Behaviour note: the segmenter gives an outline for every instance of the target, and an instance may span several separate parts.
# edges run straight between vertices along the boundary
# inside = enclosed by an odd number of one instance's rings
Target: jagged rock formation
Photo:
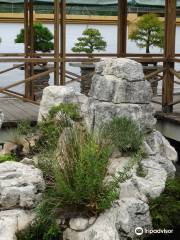
[[[86,119],[87,123],[90,128],[99,128],[103,123],[108,121],[117,116],[125,116],[131,118],[136,121],[139,125],[144,131],[148,131],[152,129],[156,122],[153,116],[154,111],[150,102],[152,94],[150,83],[144,80],[142,65],[134,61],[128,59],[120,58],[105,60],[97,64],[96,73],[93,78],[92,83],[92,87],[89,94],[90,96],[87,103],[88,115]]]
[[[32,166],[10,161],[11,162],[5,162],[0,164],[0,240],[16,240],[15,233],[21,230],[28,226],[31,223],[35,216],[33,209],[37,204],[41,198],[42,193],[45,188],[45,184],[40,170]]]

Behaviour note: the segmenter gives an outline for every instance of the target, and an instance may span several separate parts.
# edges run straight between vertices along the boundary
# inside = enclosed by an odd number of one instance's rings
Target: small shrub
[[[123,118],[114,118],[110,123],[106,124],[103,130],[103,134],[105,138],[109,138],[113,145],[118,148],[120,152],[137,152],[140,148],[143,142],[143,135],[136,123],[132,120],[125,117],[121,117]]]
[[[4,155],[0,155],[0,163],[2,163],[8,161],[16,161],[16,159],[15,155],[10,154],[6,154]]]
[[[102,206],[101,202],[102,196],[106,196],[106,203],[102,204],[110,207],[110,205],[116,194],[115,195],[114,189],[108,187],[103,184],[103,181],[106,174],[108,161],[111,151],[110,147],[104,145],[100,142],[92,135],[84,131],[77,129],[71,129],[69,134],[65,138],[60,150],[59,156],[54,160],[54,166],[55,190],[59,196],[62,200],[63,204],[76,205],[74,206],[81,205],[86,206],[90,208],[96,209],[96,211],[100,210]]]
[[[151,200],[150,201],[150,210],[152,218],[153,224],[154,229],[179,229],[180,225],[180,177],[176,177],[175,179],[171,179],[167,181],[165,191],[158,198]]]

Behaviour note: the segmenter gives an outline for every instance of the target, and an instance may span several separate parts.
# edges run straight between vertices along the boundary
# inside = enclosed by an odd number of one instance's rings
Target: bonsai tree
[[[90,58],[91,56],[91,54],[95,51],[105,51],[106,49],[107,44],[103,39],[99,30],[97,29],[92,28],[88,28],[84,30],[82,34],[82,37],[79,37],[76,42],[74,47],[72,49],[73,52],[79,53],[83,52],[89,54]]]
[[[48,28],[44,26],[40,23],[35,23],[34,26],[34,50],[35,52],[39,51],[44,52],[49,52],[54,49],[54,43],[52,41],[54,37],[53,36],[53,35]],[[16,36],[15,43],[24,43],[24,29],[21,29],[19,34]]]
[[[133,31],[132,32],[129,37],[132,41],[135,41],[138,47],[142,48],[146,48],[146,53],[150,53],[150,47],[154,46],[156,47],[163,48],[164,40],[163,42],[164,34],[164,29],[163,24],[155,14],[149,13],[151,14],[146,14],[141,17],[137,24],[137,26],[135,30]]]

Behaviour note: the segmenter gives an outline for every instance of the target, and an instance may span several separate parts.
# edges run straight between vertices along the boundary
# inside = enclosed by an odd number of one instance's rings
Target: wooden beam
[[[127,0],[118,0],[118,29],[117,50],[117,56],[120,57],[124,57],[126,56],[127,32]]]
[[[174,76],[170,70],[172,67],[174,70],[174,64],[175,63],[170,60],[175,57],[175,46],[176,26],[176,0],[166,0],[165,3],[165,38],[164,55],[165,59],[164,66],[166,70],[164,74],[163,88],[162,101],[162,108],[163,112],[170,113],[168,112],[173,112],[173,106],[169,104],[173,102],[174,78]]]
[[[55,60],[54,65],[54,85],[60,85],[59,73],[60,69],[59,60],[59,45],[60,37],[59,39],[60,30],[60,26],[59,22],[60,18],[59,19],[60,9],[60,1],[58,0],[54,0],[54,56]]]
[[[61,5],[60,9],[61,15],[61,19],[60,23],[61,27],[61,60],[62,58],[61,67],[60,76],[61,76],[60,80],[60,84],[63,85],[65,84],[66,67],[66,61],[65,63],[66,53],[66,0],[61,0]]]

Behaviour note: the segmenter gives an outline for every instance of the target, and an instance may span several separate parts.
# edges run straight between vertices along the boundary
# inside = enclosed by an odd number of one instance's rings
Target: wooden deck
[[[5,116],[3,126],[16,124],[18,122],[25,120],[33,121],[37,121],[38,116],[39,106],[26,102],[24,102],[21,100],[13,98],[9,98],[4,97],[0,98],[0,110],[2,110]]]

